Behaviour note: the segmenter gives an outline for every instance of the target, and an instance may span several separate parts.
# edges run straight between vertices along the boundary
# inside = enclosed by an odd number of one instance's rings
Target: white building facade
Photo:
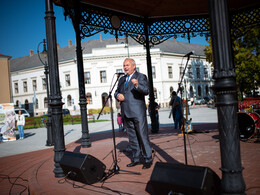
[[[87,100],[87,109],[99,109],[103,106],[112,86],[116,80],[115,72],[123,72],[123,61],[128,56],[136,60],[137,71],[147,75],[146,52],[145,48],[141,45],[133,45],[128,47],[124,44],[111,44],[98,48],[92,48],[91,52],[83,54],[84,71],[85,81],[85,89]],[[151,54],[153,81],[155,100],[163,107],[167,107],[170,99],[170,95],[173,90],[177,91],[183,70],[186,64],[187,58],[182,54],[162,50],[159,48],[151,48]],[[30,111],[32,108],[37,115],[47,114],[47,100],[44,70],[43,66],[38,66],[11,72],[11,76],[13,99],[14,104],[17,106],[21,105]],[[186,83],[186,88],[188,99],[191,95],[196,98],[202,98],[206,96],[212,97],[212,93],[210,89],[212,80],[211,64],[207,63],[204,56],[200,56],[192,55],[187,67],[184,79]],[[67,108],[73,113],[79,113],[79,95],[77,66],[76,57],[65,60],[59,60],[59,76],[62,94],[63,108]],[[119,107],[119,105],[113,96],[113,108]],[[115,88],[112,94],[114,94]]]

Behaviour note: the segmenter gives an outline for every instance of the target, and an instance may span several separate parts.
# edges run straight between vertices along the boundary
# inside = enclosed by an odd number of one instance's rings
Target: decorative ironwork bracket
[[[103,31],[105,33],[109,33],[116,36],[124,36],[127,34],[140,44],[145,45],[145,40],[144,25],[149,24],[149,41],[151,46],[159,44],[172,37],[179,37],[186,38],[189,40],[197,36],[210,36],[209,16],[207,15],[186,16],[180,17],[156,18],[146,18],[129,15],[111,10],[106,9],[85,4],[80,4],[80,12],[81,18],[79,22],[81,38],[89,37]],[[238,37],[241,33],[241,27],[252,25],[259,24],[259,7],[237,11],[231,13],[232,27],[232,34]],[[72,19],[74,25],[76,25],[75,20],[75,5],[72,0],[64,0],[60,2],[65,11],[64,12],[65,17],[68,16]]]
[[[248,9],[242,10],[239,12],[237,12],[233,13],[232,18],[232,27],[231,32],[233,36],[234,41],[235,40],[240,37],[244,35],[246,31],[250,29],[255,26],[260,25],[260,8],[258,7],[257,7],[253,9]]]
[[[149,47],[154,47],[152,46],[157,45],[173,37],[176,37],[176,35],[161,35],[157,36],[150,36],[149,39]],[[142,45],[146,46],[146,39],[144,35],[131,35],[130,33],[130,35],[134,40],[140,44],[142,44]]]

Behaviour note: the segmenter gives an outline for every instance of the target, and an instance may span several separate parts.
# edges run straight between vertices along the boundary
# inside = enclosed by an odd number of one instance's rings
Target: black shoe
[[[148,169],[152,166],[152,162],[148,162],[150,163],[144,163],[142,169]]]
[[[133,167],[137,165],[142,164],[138,161],[136,162],[130,162],[132,163],[125,165],[128,167]]]

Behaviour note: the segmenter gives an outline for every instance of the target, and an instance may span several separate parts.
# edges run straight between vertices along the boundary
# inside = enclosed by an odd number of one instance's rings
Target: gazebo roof
[[[208,13],[208,0],[149,0],[132,0],[128,1],[116,0],[80,0],[81,4],[87,4],[102,8],[135,16],[152,18],[165,17],[185,16],[190,15],[203,15]],[[259,4],[259,0],[229,0],[229,9],[234,10],[249,7]],[[62,5],[63,0],[54,1],[56,5]]]
[[[80,20],[78,21],[82,38],[91,36],[102,31],[107,32],[116,36],[130,36],[141,44],[145,45],[145,26],[149,26],[148,32],[150,37],[149,44],[154,45],[159,44],[165,40],[173,37],[177,38],[178,36],[185,37],[189,40],[193,37],[200,35],[200,36],[209,35],[210,26],[209,23],[209,9],[208,0],[135,0],[127,1],[117,0],[82,0],[78,1],[74,0],[55,0],[55,4],[64,8],[65,10],[64,14],[72,19],[74,24],[76,20],[75,12],[80,13]],[[232,24],[232,28],[237,30],[241,27],[259,23],[259,6],[260,4],[258,0],[228,0]]]

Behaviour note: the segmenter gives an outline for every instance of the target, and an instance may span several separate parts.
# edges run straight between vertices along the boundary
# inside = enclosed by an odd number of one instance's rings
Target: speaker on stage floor
[[[64,172],[67,177],[73,180],[88,184],[92,184],[101,180],[105,174],[105,172],[106,166],[100,161],[96,158],[92,156],[87,154],[77,153],[66,151],[63,156],[60,162],[60,165]]]
[[[185,195],[196,195],[194,194],[201,195],[205,195],[212,194],[216,195],[220,193],[220,179],[216,173],[207,167],[194,166],[181,164],[173,164],[167,163],[157,162],[152,173],[150,180],[153,190],[157,194],[163,195],[167,194],[181,193]]]

